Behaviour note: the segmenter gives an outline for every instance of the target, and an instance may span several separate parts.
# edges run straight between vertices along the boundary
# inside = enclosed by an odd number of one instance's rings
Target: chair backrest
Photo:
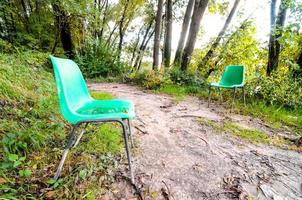
[[[81,72],[79,68],[75,62],[69,59],[58,58],[53,56],[50,56],[51,61],[54,69],[55,75],[56,84],[59,98],[60,108],[62,113],[65,118],[68,118],[70,114],[80,106],[91,99],[85,82]]]
[[[245,70],[243,65],[229,65],[231,66],[226,66],[224,70],[223,74],[220,80],[220,84],[225,85],[240,85],[244,84],[245,74]]]

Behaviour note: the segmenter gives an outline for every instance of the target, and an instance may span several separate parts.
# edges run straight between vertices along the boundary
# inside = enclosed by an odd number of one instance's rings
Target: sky
[[[242,21],[251,15],[254,20],[256,27],[257,27],[256,32],[256,36],[259,40],[264,42],[268,40],[268,36],[270,29],[270,18],[269,20],[270,9],[269,0],[241,0],[236,12],[231,23],[231,28],[238,27]],[[218,14],[210,14],[207,10],[203,18],[201,24],[201,28],[204,32],[201,38],[198,38],[195,47],[201,47],[207,44],[211,38],[215,38],[224,25],[227,16],[223,16]],[[172,48],[174,51],[177,47],[178,40],[180,36],[181,28],[181,23],[173,23],[173,29]],[[229,13],[234,2],[234,0],[231,0],[227,13]],[[238,16],[239,12],[244,14],[239,18]]]

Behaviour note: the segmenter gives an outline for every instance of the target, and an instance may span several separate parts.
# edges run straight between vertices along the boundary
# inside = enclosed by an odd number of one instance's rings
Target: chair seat
[[[245,85],[243,84],[239,84],[231,85],[216,83],[210,83],[210,86],[214,87],[229,88],[233,88],[242,87]]]
[[[113,100],[93,100],[86,102],[75,110],[72,115],[68,117],[68,122],[69,120],[72,124],[76,124],[80,121],[92,120],[109,119],[132,119],[135,117],[134,106],[132,102],[127,100],[117,99]]]

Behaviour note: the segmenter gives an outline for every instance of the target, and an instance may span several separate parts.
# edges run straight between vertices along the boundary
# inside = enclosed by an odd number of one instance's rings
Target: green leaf
[[[18,155],[16,154],[8,154],[8,160],[13,162],[14,161],[18,160]]]
[[[32,173],[31,170],[27,169],[23,170],[21,170],[19,171],[19,175],[22,177],[30,177]]]

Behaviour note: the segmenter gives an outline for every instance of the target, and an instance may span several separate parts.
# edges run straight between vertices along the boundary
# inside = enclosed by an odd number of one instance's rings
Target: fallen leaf
[[[50,191],[46,193],[45,196],[47,199],[54,199],[55,195],[55,192],[54,191]]]
[[[7,182],[4,178],[0,178],[0,185],[5,184]]]

